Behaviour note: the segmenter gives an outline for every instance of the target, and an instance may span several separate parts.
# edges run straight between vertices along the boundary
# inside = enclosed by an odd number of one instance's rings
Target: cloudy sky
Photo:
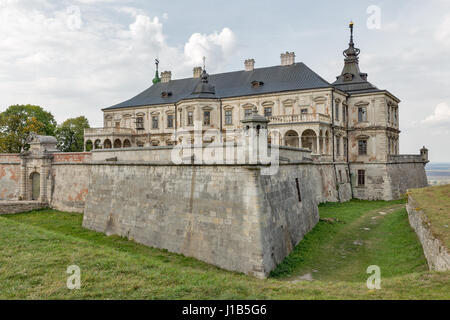
[[[361,50],[360,63],[361,71],[369,73],[369,81],[382,89],[387,89],[402,100],[400,107],[401,138],[400,153],[416,153],[423,144],[429,148],[431,161],[450,161],[450,0],[360,1],[265,1],[213,1],[181,0],[177,1],[101,0],[56,1],[46,0],[0,0],[0,111],[13,104],[38,104],[51,111],[59,122],[71,117],[86,115],[92,126],[102,126],[101,109],[130,98],[148,87],[154,75],[154,58],[159,57],[161,70],[171,70],[173,78],[190,77],[194,65],[200,65],[202,56],[206,55],[208,73],[242,70],[245,58],[255,58],[257,67],[278,65],[280,52],[295,51],[297,58],[330,82],[341,72],[343,61],[342,52],[348,44],[348,21],[355,21],[355,42]]]

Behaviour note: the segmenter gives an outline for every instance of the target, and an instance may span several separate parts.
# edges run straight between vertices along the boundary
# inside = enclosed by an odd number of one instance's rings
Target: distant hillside
[[[450,162],[431,162],[426,165],[426,172],[428,179],[429,184],[433,185],[442,184],[450,184]]]

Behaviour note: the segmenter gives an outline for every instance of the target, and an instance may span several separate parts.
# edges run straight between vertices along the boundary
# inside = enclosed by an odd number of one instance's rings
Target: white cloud
[[[434,126],[446,126],[450,127],[450,108],[448,104],[444,102],[438,104],[435,108],[434,112],[423,120],[422,121],[423,124]]]
[[[192,34],[189,40],[184,47],[184,54],[189,59],[189,63],[199,65],[201,64],[203,56],[207,57],[208,65],[219,65],[224,58],[228,58],[234,50],[236,42],[236,38],[233,32],[229,28],[225,28],[219,33],[215,32],[212,34],[208,35],[197,33]]]
[[[151,16],[139,9],[131,7],[108,7],[113,11],[133,16],[133,21],[127,24],[120,22],[115,16],[106,14],[98,16],[98,9],[83,5],[107,1],[103,0],[80,0],[81,6],[62,7],[57,3],[47,0],[39,0],[40,5],[31,9],[27,1],[15,0],[0,0],[0,42],[2,46],[0,53],[0,74],[1,110],[12,104],[38,104],[51,111],[59,122],[78,115],[86,115],[93,126],[101,126],[102,113],[100,109],[130,98],[149,86],[154,75],[154,58],[159,57],[161,64],[161,70],[171,70],[174,77],[179,78],[191,75],[192,69],[199,56],[207,55],[210,73],[219,70],[226,59],[232,52],[235,42],[235,37],[231,29],[225,28],[221,32],[203,35],[195,34],[190,37],[187,43],[179,45],[168,45],[164,32],[162,20]]]
[[[447,44],[450,40],[450,14],[449,14],[444,17],[444,18],[440,25],[436,28],[435,34],[435,38],[439,41],[444,42],[442,43]]]

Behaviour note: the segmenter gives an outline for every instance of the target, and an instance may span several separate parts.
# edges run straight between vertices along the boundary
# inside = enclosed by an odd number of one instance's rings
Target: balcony
[[[331,120],[330,116],[324,114],[316,113],[305,113],[307,114],[287,115],[282,115],[266,117],[270,120],[270,124],[296,123],[319,122],[325,122],[330,124]]]
[[[134,131],[133,129],[129,128],[121,128],[112,127],[108,128],[88,128],[84,130],[84,135],[87,136],[102,136],[121,135],[132,135]]]

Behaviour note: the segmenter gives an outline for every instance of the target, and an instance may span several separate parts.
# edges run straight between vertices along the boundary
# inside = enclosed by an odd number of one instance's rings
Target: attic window
[[[251,84],[252,88],[254,88],[259,87],[264,85],[264,82],[260,81],[252,81]]]
[[[165,98],[171,96],[172,96],[172,92],[168,91],[170,92],[168,92],[165,91],[161,93],[161,97]]]

